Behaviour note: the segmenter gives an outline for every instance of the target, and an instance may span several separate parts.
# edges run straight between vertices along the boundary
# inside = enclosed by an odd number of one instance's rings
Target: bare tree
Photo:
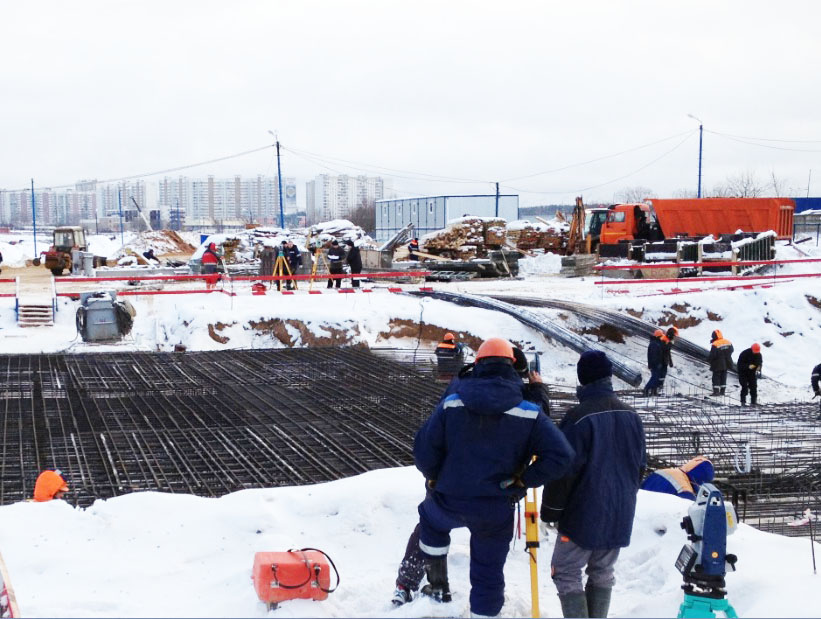
[[[364,229],[367,234],[371,235],[375,234],[375,227],[376,222],[375,217],[376,210],[374,201],[363,198],[360,203],[351,213],[349,218],[352,223]]]
[[[652,189],[641,186],[635,186],[633,187],[627,187],[615,193],[614,196],[617,202],[626,203],[636,203],[641,202],[646,198],[652,198],[657,197]]]
[[[672,194],[673,198],[686,199],[697,198],[698,192],[694,190],[681,188],[681,189],[674,190]]]
[[[717,185],[713,191],[715,197],[760,197],[765,193],[766,187],[758,179],[754,171],[748,170],[737,175],[728,177],[723,185]]]

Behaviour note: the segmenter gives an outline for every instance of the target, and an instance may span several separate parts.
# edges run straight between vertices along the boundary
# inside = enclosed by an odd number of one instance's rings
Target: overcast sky
[[[304,182],[322,172],[390,176],[397,195],[492,193],[497,180],[503,193],[520,193],[522,204],[571,203],[577,194],[589,202],[612,200],[627,187],[645,186],[661,198],[697,189],[698,165],[698,116],[704,123],[703,191],[735,175],[753,173],[763,186],[773,174],[795,195],[821,193],[821,1],[745,0],[520,2],[244,0],[76,1],[0,0],[0,70],[2,90],[0,187],[59,186],[90,178],[109,179],[153,172],[219,158],[271,145],[273,129],[282,143],[282,175],[298,177],[299,202],[304,203]],[[192,176],[277,173],[273,148],[176,173]]]

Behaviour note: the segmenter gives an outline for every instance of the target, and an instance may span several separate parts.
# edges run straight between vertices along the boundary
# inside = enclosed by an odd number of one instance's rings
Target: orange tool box
[[[279,602],[293,599],[306,599],[323,600],[327,598],[329,593],[335,590],[339,583],[339,576],[333,563],[325,553],[317,549],[307,548],[299,550],[291,550],[283,552],[259,552],[254,555],[253,578],[255,589],[260,600],[275,607]],[[336,587],[330,589],[330,566],[333,566],[337,579]]]

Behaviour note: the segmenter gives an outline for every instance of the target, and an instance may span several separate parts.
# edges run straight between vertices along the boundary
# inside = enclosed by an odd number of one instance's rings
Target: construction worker
[[[337,240],[333,240],[331,246],[326,255],[330,273],[332,275],[342,275],[344,271],[343,267],[345,256],[345,251],[339,244]],[[332,277],[328,279],[327,288],[340,288],[342,281],[342,277]]]
[[[417,524],[407,542],[405,553],[399,567],[392,603],[398,606],[411,601],[414,592],[418,590],[424,574],[425,559],[419,547],[419,537],[421,525]],[[549,417],[549,392],[539,373],[530,370],[526,355],[519,348],[514,346],[513,350],[515,359],[513,363],[513,368],[522,379],[528,378],[528,383],[522,383],[523,398],[540,405],[544,413]],[[462,367],[457,378],[452,381],[442,396],[442,400],[456,391],[461,381],[470,379],[473,375],[474,362]]]
[[[419,251],[419,243],[418,238],[413,238],[408,245],[409,256],[409,260],[417,260],[417,256],[416,256],[415,252]]]
[[[44,470],[38,477],[35,483],[33,498],[34,502],[45,502],[54,499],[61,499],[65,492],[69,491],[68,485],[59,470]]]
[[[360,250],[355,245],[353,240],[347,239],[346,244],[348,247],[346,261],[350,268],[352,285],[353,288],[358,288],[360,285],[359,279],[355,276],[362,272],[362,262]]]
[[[457,342],[453,333],[448,332],[443,336],[443,340],[438,344],[435,350],[435,354],[437,359],[437,372],[439,381],[450,382],[462,367],[464,359],[464,348],[462,344]]]
[[[612,364],[604,352],[589,350],[582,354],[577,365],[577,375],[581,385],[577,390],[579,404],[569,409],[559,426],[575,451],[574,463],[567,476],[545,487],[540,515],[543,523],[557,523],[558,535],[551,561],[551,574],[557,589],[564,617],[607,617],[614,580],[614,567],[621,548],[629,546],[639,485],[646,462],[644,429],[639,415],[615,396],[612,384]],[[587,585],[582,585],[582,570],[586,565]]]
[[[738,358],[737,367],[739,382],[741,387],[740,400],[742,406],[746,406],[746,399],[749,392],[750,397],[750,404],[755,407],[757,403],[757,379],[761,374],[763,362],[763,358],[760,351],[761,347],[759,343],[753,343],[751,347],[741,352]]]
[[[659,377],[659,383],[658,390],[659,392],[663,391],[665,381],[668,370],[668,367],[673,367],[672,356],[672,348],[676,338],[678,337],[678,330],[675,326],[671,326],[661,338],[663,346],[662,366],[662,370]]]
[[[643,393],[644,397],[657,395],[661,382],[661,375],[663,370],[664,356],[664,344],[662,340],[664,333],[661,329],[656,329],[652,337],[649,342],[647,352],[647,359],[648,367],[651,372],[650,378],[644,388]]]
[[[708,358],[712,375],[713,396],[725,395],[726,388],[727,372],[733,368],[732,354],[734,350],[730,341],[724,338],[721,330],[714,330],[711,335],[711,348]]]
[[[218,276],[217,275],[217,267],[219,260],[215,243],[211,241],[201,257],[202,273],[205,275],[209,275],[212,277],[206,277],[205,280],[207,289],[213,289],[216,285]]]
[[[813,369],[811,376],[811,385],[814,392],[814,396],[812,397],[817,397],[821,396],[821,389],[819,386],[819,382],[821,379],[821,363]],[[821,419],[821,401],[820,403],[819,414],[817,419]]]
[[[700,485],[706,482],[711,482],[714,478],[714,468],[710,460],[703,456],[698,456],[680,467],[671,468],[658,470],[648,476],[641,485],[641,489],[656,492],[671,494],[694,501]]]
[[[295,245],[291,239],[287,239],[284,243],[283,253],[288,265],[288,267],[292,275],[296,274],[297,270],[302,266],[302,258],[300,249]],[[292,290],[295,280],[289,278],[286,282],[286,290]]]
[[[428,582],[421,592],[439,601],[451,600],[447,571],[447,558],[452,528],[467,527],[471,535],[470,581],[470,610],[473,615],[498,616],[504,602],[504,566],[513,532],[515,505],[529,487],[535,487],[565,475],[573,459],[573,452],[567,441],[536,404],[522,398],[522,381],[513,368],[515,357],[511,343],[500,338],[490,338],[479,347],[471,378],[459,382],[456,391],[442,400],[417,433],[414,442],[414,462],[428,481],[430,491],[418,508],[421,524],[419,545],[423,555]]]

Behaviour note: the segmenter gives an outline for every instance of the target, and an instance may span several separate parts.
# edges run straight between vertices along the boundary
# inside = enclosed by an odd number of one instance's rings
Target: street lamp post
[[[688,114],[688,117],[693,119],[699,122],[699,150],[698,173],[698,184],[697,197],[700,199],[702,196],[701,188],[702,182],[702,164],[703,142],[703,125],[702,121],[698,118],[691,114]]]
[[[269,130],[268,133],[275,137],[275,142],[277,157],[278,183],[279,206],[280,216],[280,228],[284,229],[284,214],[283,207],[282,184],[281,174],[280,157],[280,145],[278,138],[274,132]]]

